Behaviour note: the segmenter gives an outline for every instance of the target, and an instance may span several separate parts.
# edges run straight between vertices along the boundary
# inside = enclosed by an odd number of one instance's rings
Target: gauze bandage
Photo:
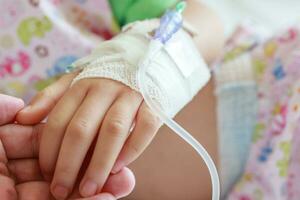
[[[203,59],[199,54],[190,34],[183,30],[179,30],[172,38],[164,48],[153,60],[147,71],[147,77],[146,82],[148,92],[151,98],[161,105],[163,109],[169,116],[173,116],[187,104],[208,81],[210,77],[210,73]],[[73,84],[82,79],[99,77],[100,78],[106,78],[118,81],[139,92],[137,81],[138,63],[144,57],[154,30],[159,26],[159,20],[148,20],[130,24],[124,28],[121,34],[109,41],[103,42],[99,46],[91,55],[79,60],[73,64],[73,67],[82,69],[81,73],[74,79]],[[189,28],[185,28],[192,33],[194,32]]]

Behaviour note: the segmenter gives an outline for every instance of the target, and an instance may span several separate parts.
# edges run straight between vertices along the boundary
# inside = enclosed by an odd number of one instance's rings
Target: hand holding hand
[[[7,200],[13,200],[18,199],[23,200],[27,199],[34,200],[32,199],[47,200],[54,199],[50,192],[50,183],[43,178],[39,165],[38,156],[40,139],[44,125],[42,124],[31,126],[24,126],[16,124],[11,124],[5,125],[6,123],[13,122],[16,114],[24,105],[22,100],[0,94],[0,199]],[[109,177],[103,189],[103,193],[98,194],[86,199],[87,200],[113,200],[128,195],[132,190],[134,186],[134,178],[132,173],[129,169],[125,168],[118,173]],[[70,197],[80,199],[85,199],[80,196],[77,188],[73,192]]]

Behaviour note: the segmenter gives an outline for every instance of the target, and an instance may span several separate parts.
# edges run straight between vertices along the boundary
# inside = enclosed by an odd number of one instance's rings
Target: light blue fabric
[[[221,186],[222,194],[222,199],[225,199],[226,195],[230,190],[242,174],[247,161],[251,143],[252,135],[256,120],[257,108],[257,91],[255,82],[241,82],[226,84],[219,86],[216,92],[218,106],[217,110],[218,120],[219,146]]]

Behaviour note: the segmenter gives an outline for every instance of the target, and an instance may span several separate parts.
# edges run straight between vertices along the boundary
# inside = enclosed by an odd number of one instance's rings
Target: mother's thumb
[[[0,125],[6,124],[11,122],[14,120],[17,113],[19,111],[24,107],[24,101],[15,97],[0,94]]]

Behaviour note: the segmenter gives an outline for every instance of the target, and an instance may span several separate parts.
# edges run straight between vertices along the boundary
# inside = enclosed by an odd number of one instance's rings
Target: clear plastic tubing
[[[208,153],[202,145],[190,134],[182,127],[167,115],[163,111],[157,103],[153,101],[147,93],[147,85],[143,84],[145,83],[147,68],[151,63],[153,58],[161,51],[163,47],[172,36],[174,34],[181,28],[182,24],[182,19],[181,14],[185,7],[185,2],[182,2],[176,5],[176,10],[172,11],[168,11],[161,19],[160,27],[156,31],[153,40],[151,40],[150,44],[144,59],[140,62],[139,69],[137,76],[137,79],[141,94],[142,94],[144,99],[147,104],[152,110],[162,121],[165,124],[179,136],[194,148],[199,155],[201,156],[208,168],[211,177],[212,185],[212,200],[219,200],[220,196],[220,184],[217,170],[215,165]]]

